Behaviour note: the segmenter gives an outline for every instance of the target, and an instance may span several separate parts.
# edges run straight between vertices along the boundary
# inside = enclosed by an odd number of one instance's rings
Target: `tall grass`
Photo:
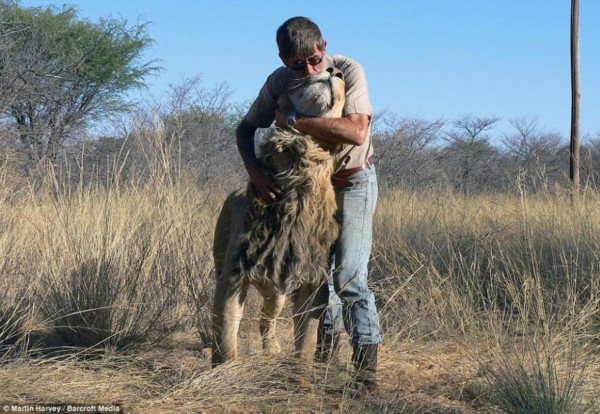
[[[451,193],[409,194],[394,192],[381,201],[376,219],[377,228],[372,269],[374,282],[380,287],[382,300],[396,320],[416,320],[416,309],[422,321],[413,328],[415,334],[433,334],[435,330],[446,328],[453,332],[458,327],[464,332],[481,326],[481,315],[498,314],[515,316],[519,321],[535,321],[547,314],[568,319],[577,312],[597,304],[600,287],[598,268],[600,264],[600,214],[596,213],[600,205],[600,197],[589,195],[585,205],[573,211],[568,200],[560,196],[516,197],[505,195],[469,197],[458,197]],[[591,313],[586,321],[598,330],[598,315]],[[435,329],[427,329],[423,325],[429,317],[433,319]],[[530,295],[530,289],[537,289],[536,295]]]
[[[45,265],[40,271],[40,311],[45,320],[50,321],[67,345],[82,347],[109,345],[122,348],[131,344],[145,341],[151,333],[168,332],[168,325],[176,322],[177,297],[181,295],[180,280],[183,275],[178,255],[173,249],[177,244],[172,229],[175,224],[168,205],[157,203],[153,204],[136,194],[112,194],[107,190],[78,195],[77,199],[66,201],[63,197],[49,200],[50,208],[41,214],[44,225],[38,234],[43,244],[38,256]]]
[[[600,384],[597,359],[600,334],[600,195],[589,191],[575,209],[562,194],[459,196],[452,192],[409,193],[383,189],[375,221],[375,238],[370,280],[376,292],[385,340],[382,367],[393,365],[394,351],[424,342],[459,343],[478,372],[461,380],[477,389],[477,403],[500,407],[506,412],[594,412],[594,391]],[[47,166],[39,178],[15,196],[0,167],[0,359],[27,349],[57,347],[68,349],[108,348],[141,351],[145,345],[179,332],[191,333],[198,348],[210,342],[210,312],[213,290],[211,247],[213,227],[224,188],[213,194],[192,183],[176,163],[177,141],[166,139],[161,128],[138,127],[129,139],[139,140],[143,162],[137,175],[134,168],[123,167],[131,157],[125,152],[117,156],[103,179],[83,179],[90,169],[80,163],[81,170],[66,171]],[[184,376],[174,389],[163,392],[198,408],[210,400],[209,391],[235,397],[261,408],[269,398],[264,392],[265,384],[258,369],[251,369],[243,389],[231,376],[236,364],[217,371]],[[413,402],[398,397],[398,389],[390,389],[391,398],[369,407],[414,406]],[[328,377],[307,377],[310,393],[329,388]],[[277,389],[278,398],[294,391],[288,384]],[[226,409],[228,402],[214,395],[215,407]],[[193,401],[199,386],[205,387],[202,401]],[[335,373],[335,380],[343,384],[343,374]],[[273,372],[277,372],[278,360],[273,361]],[[292,381],[287,373],[281,381]]]
[[[595,361],[600,335],[600,278],[598,274],[600,243],[600,196],[589,192],[582,204],[573,209],[568,198],[558,194],[544,194],[532,198],[523,193],[517,197],[505,195],[460,197],[452,193],[406,194],[395,192],[382,200],[377,218],[378,237],[373,262],[374,285],[379,294],[384,322],[392,341],[404,341],[408,338],[458,339],[476,356],[488,390],[481,397],[511,413],[546,413],[593,412],[594,393],[584,392],[597,377],[598,369]]]
[[[151,162],[147,162],[146,180],[137,180],[135,175],[125,180],[121,173],[126,157],[114,161],[109,177],[84,185],[83,168],[76,172],[61,170],[47,164],[38,166],[46,169],[41,179],[31,183],[29,190],[16,199],[3,198],[0,205],[0,286],[4,287],[0,297],[1,332],[0,341],[12,344],[25,334],[25,326],[36,331],[37,346],[81,349],[103,347],[127,349],[164,337],[179,329],[192,327],[192,320],[199,319],[187,304],[190,289],[212,290],[212,284],[206,278],[206,270],[211,264],[206,259],[212,231],[212,218],[215,208],[208,194],[196,189],[180,176],[173,160],[172,148],[162,144],[165,139],[160,128],[155,128],[155,137],[142,136],[154,144]]]

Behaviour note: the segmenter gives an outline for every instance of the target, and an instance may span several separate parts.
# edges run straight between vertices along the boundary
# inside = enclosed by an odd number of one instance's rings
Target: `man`
[[[268,77],[259,94],[236,131],[237,145],[252,184],[260,196],[268,202],[276,202],[283,193],[273,178],[272,172],[262,166],[257,159],[254,148],[254,138],[257,128],[268,128],[274,121],[279,128],[293,128],[340,146],[336,157],[338,166],[332,180],[336,188],[336,198],[338,206],[338,219],[341,225],[339,238],[334,249],[332,281],[324,289],[330,288],[330,306],[321,323],[319,339],[321,349],[325,349],[326,359],[336,350],[338,332],[343,322],[354,346],[352,360],[357,372],[354,384],[367,390],[375,389],[378,346],[382,341],[374,296],[367,284],[368,266],[372,242],[372,220],[377,200],[377,184],[370,133],[372,110],[364,69],[356,62],[344,56],[330,56],[326,54],[326,44],[317,25],[306,17],[295,17],[284,22],[277,31],[276,38],[280,57],[284,66],[277,69]],[[296,78],[316,75],[325,70],[342,72],[346,86],[346,101],[343,118],[329,118],[307,117],[278,106],[279,99],[286,91],[288,82]]]

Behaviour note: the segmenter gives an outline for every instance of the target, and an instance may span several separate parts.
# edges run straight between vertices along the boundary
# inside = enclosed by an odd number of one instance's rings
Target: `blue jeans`
[[[374,166],[346,178],[354,185],[344,188],[336,188],[336,197],[338,208],[338,220],[341,224],[340,233],[331,258],[332,272],[328,282],[329,296],[329,305],[321,321],[321,331],[327,334],[335,334],[341,332],[343,327],[350,336],[352,344],[356,346],[381,343],[380,325],[374,295],[367,285],[368,267],[372,244],[372,222],[377,203],[378,191],[376,172]]]

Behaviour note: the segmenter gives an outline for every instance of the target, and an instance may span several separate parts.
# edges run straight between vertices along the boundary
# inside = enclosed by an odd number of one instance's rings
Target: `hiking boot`
[[[355,376],[348,385],[348,388],[353,391],[362,394],[374,392],[377,388],[377,382],[376,378],[378,351],[378,344],[367,344],[369,345],[354,346],[352,358],[353,365],[356,371]]]
[[[339,352],[340,340],[340,334],[338,333],[331,334],[327,333],[323,333],[319,331],[317,343],[317,351],[315,355],[315,362],[328,363],[333,362],[337,360],[337,356]]]

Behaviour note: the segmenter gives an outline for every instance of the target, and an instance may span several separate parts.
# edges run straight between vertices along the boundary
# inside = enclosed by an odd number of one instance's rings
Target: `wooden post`
[[[572,95],[571,118],[570,155],[570,177],[572,184],[572,199],[577,201],[579,194],[580,177],[579,172],[580,148],[580,127],[579,123],[580,115],[580,103],[581,95],[579,75],[579,0],[571,0],[571,85]]]

